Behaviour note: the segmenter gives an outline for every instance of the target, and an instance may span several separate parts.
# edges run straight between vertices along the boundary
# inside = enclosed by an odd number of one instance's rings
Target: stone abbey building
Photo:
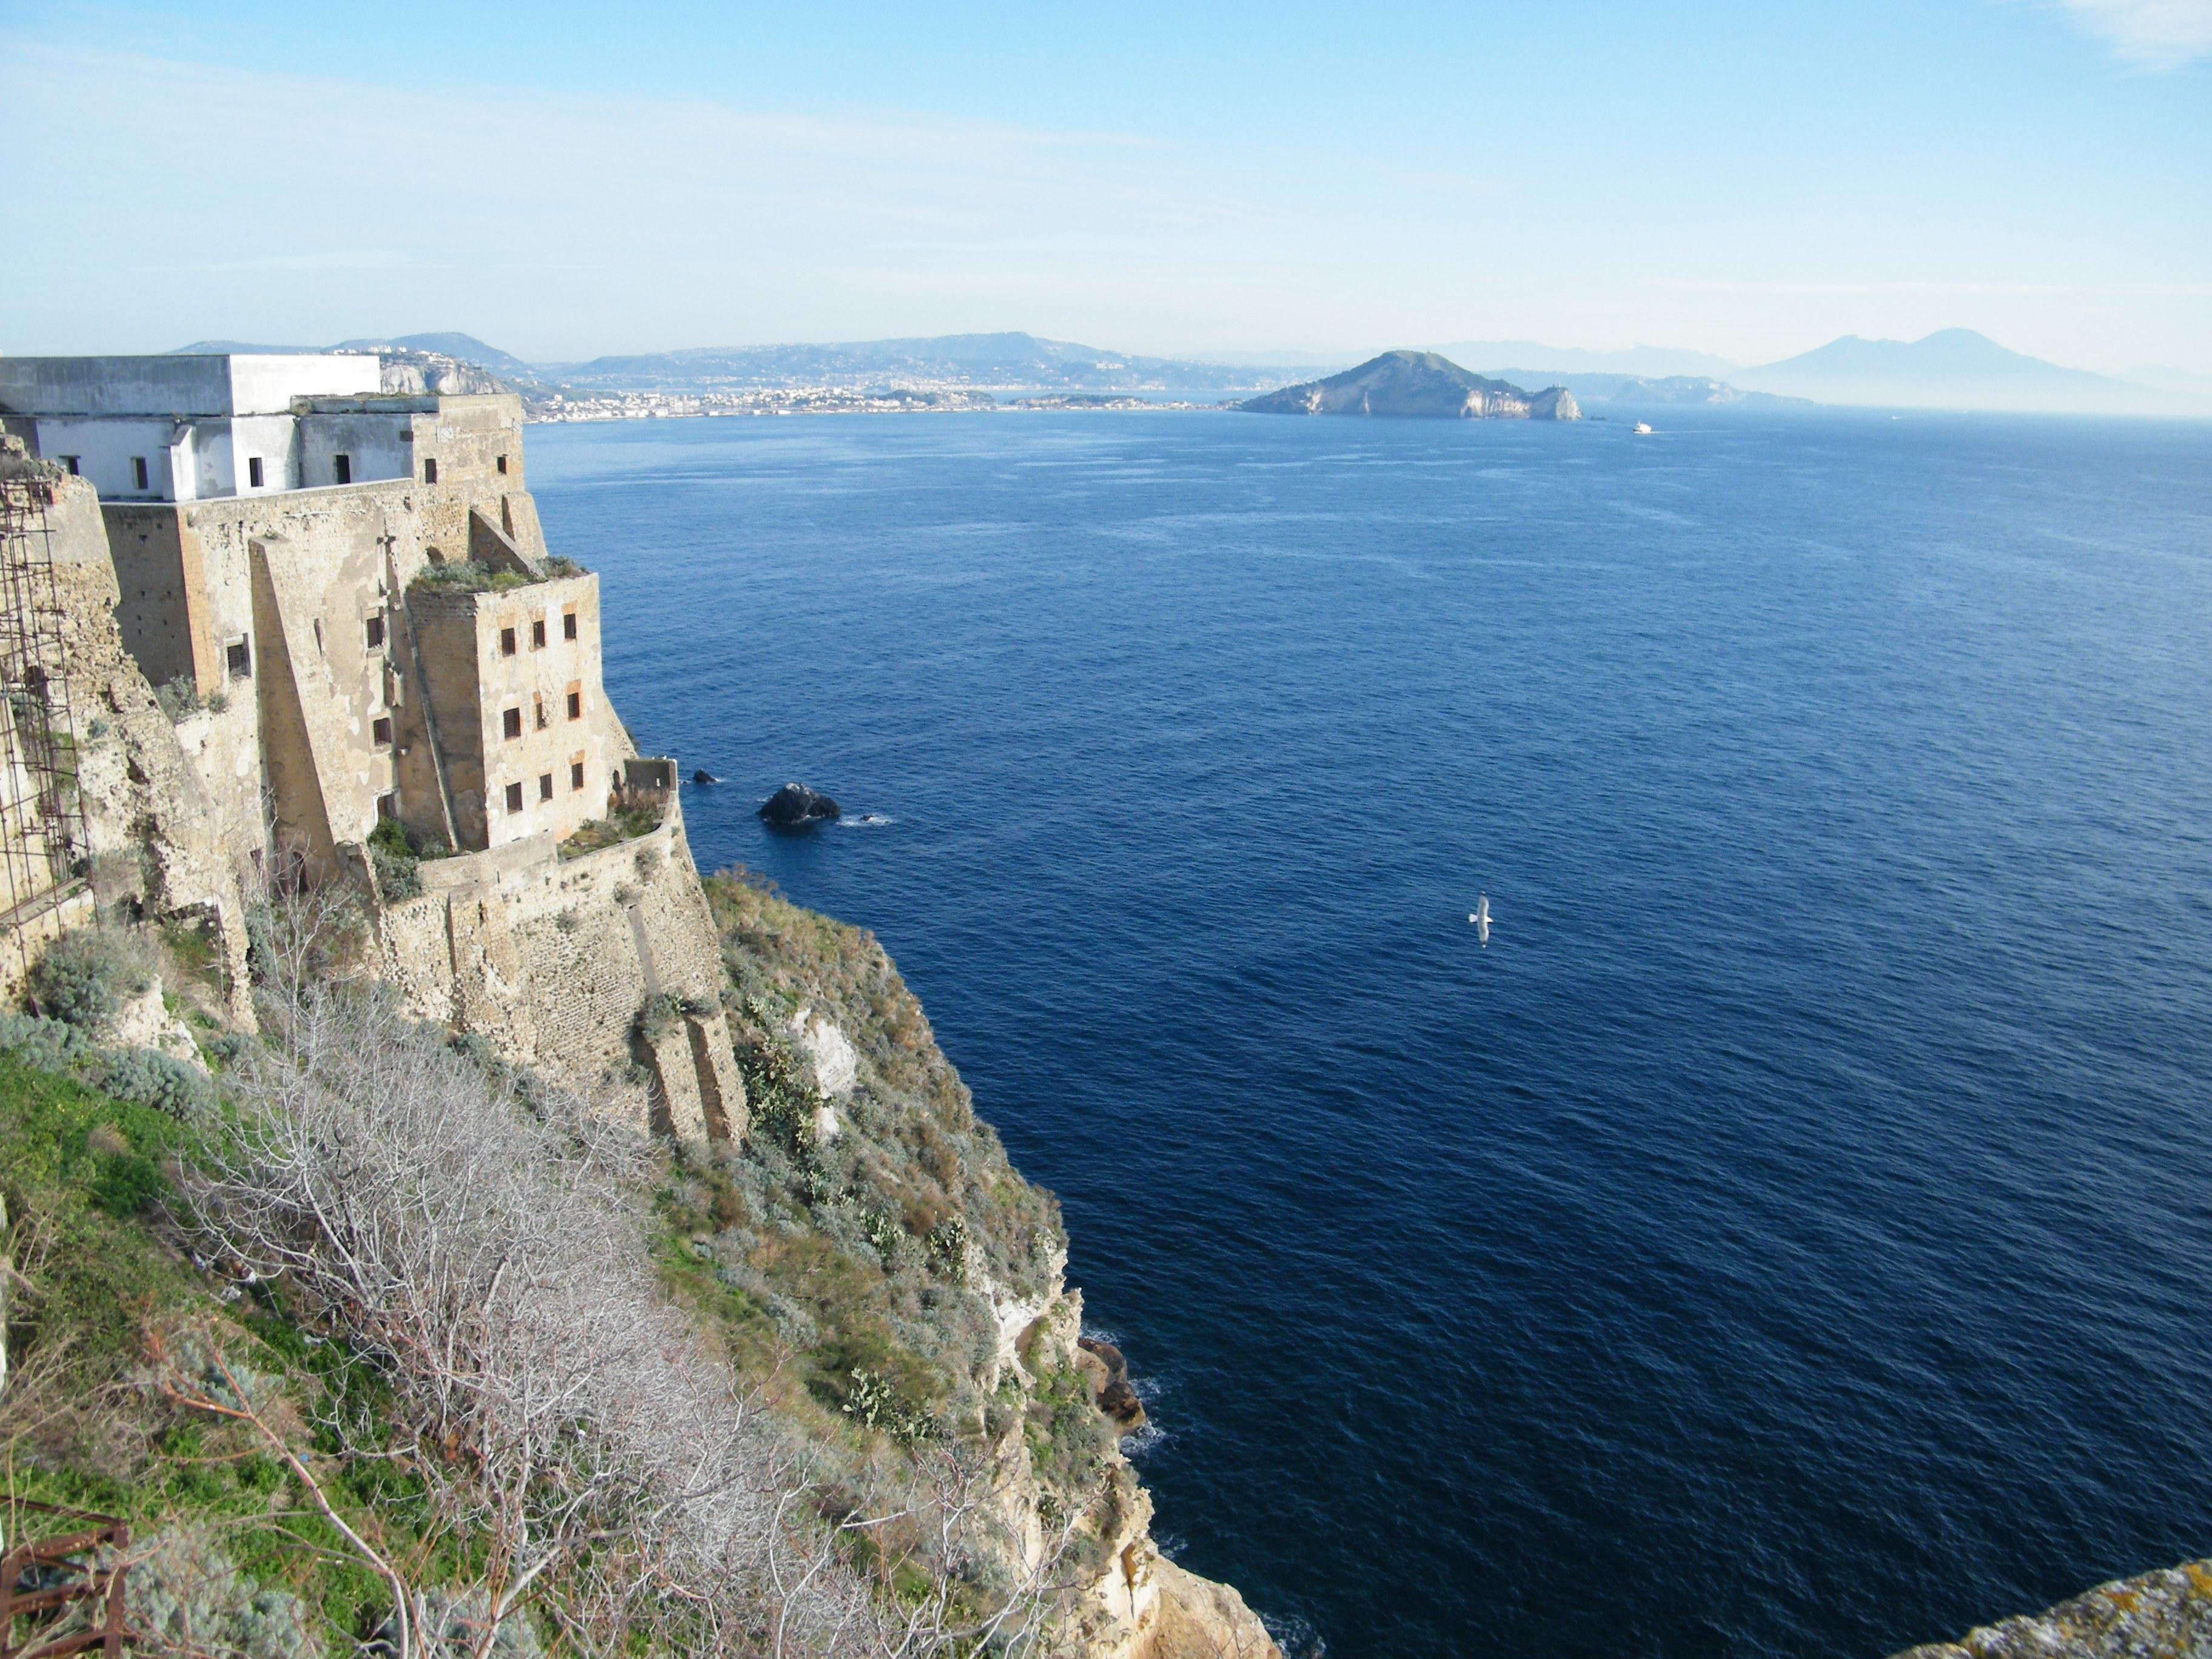
[[[0,849],[40,849],[7,860],[19,963],[34,954],[29,937],[83,910],[101,857],[131,853],[147,873],[133,903],[157,914],[201,916],[242,984],[245,903],[271,883],[350,881],[369,896],[379,966],[418,1015],[483,1033],[516,1059],[592,1086],[635,1090],[635,1109],[685,1135],[741,1134],[744,1108],[719,1004],[720,957],[684,836],[673,761],[639,756],[602,687],[598,578],[548,550],[525,477],[520,402],[512,395],[387,395],[374,355],[0,358],[0,428],[9,439],[6,572],[20,632],[35,631],[39,602],[13,596],[47,580],[65,644],[14,651],[10,695],[60,713],[59,735],[2,730],[15,808],[0,815]],[[68,744],[71,789],[39,784],[41,757]],[[421,861],[373,856],[390,820]],[[686,1009],[679,1020],[638,1018],[654,998]],[[84,819],[73,830],[46,820],[68,805]]]

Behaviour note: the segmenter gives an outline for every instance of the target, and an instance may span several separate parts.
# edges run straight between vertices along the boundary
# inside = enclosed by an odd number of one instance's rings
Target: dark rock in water
[[[702,768],[695,769],[691,781],[695,785],[708,785],[715,784],[720,781],[719,778]]]
[[[842,812],[836,801],[798,782],[789,782],[779,789],[757,811],[761,818],[773,827],[794,828],[839,819]]]
[[[1121,1351],[1113,1344],[1086,1336],[1078,1338],[1080,1349],[1097,1362],[1104,1379],[1095,1395],[1096,1408],[1115,1423],[1118,1434],[1126,1437],[1141,1428],[1147,1419],[1144,1407],[1129,1382],[1127,1361]]]

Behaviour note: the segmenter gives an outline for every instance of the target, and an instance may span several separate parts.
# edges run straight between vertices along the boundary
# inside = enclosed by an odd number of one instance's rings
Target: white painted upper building
[[[242,354],[68,357],[0,357],[0,421],[29,440],[34,453],[89,479],[105,501],[191,501],[410,477],[411,414],[436,406],[434,398],[382,397],[380,361],[374,354]]]

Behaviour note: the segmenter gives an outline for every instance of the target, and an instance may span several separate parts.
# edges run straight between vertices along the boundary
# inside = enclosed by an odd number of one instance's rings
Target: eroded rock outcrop
[[[105,910],[173,921],[199,933],[210,950],[216,995],[231,1023],[250,1029],[253,1017],[247,989],[245,879],[251,875],[250,849],[240,843],[202,779],[209,768],[258,776],[258,756],[225,750],[205,710],[165,706],[127,652],[114,615],[119,591],[97,495],[82,477],[26,473],[5,483],[40,519],[51,551],[58,674],[73,729],[76,805],[82,814],[87,895]]]
[[[1973,1631],[1958,1640],[1916,1646],[1896,1659],[2154,1659],[2212,1654],[2212,1560],[2203,1560],[2106,1584],[2036,1615],[2011,1618]]]

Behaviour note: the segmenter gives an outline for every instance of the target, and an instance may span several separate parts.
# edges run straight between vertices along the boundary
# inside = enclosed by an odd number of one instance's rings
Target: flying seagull
[[[1468,916],[1468,922],[1478,929],[1479,943],[1486,949],[1491,927],[1491,916],[1486,893],[1479,894],[1477,908]]]

